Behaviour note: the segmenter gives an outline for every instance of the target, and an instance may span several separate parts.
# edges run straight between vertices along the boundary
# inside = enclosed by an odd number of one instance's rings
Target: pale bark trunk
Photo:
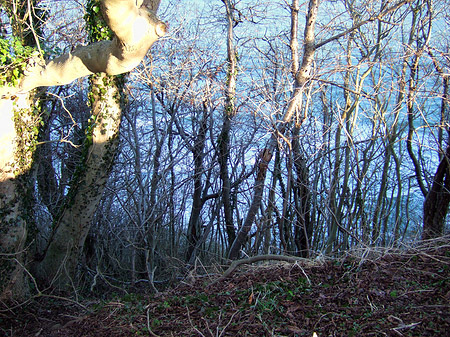
[[[13,88],[5,86],[0,88],[2,115],[10,123],[12,116],[12,99],[37,87],[67,84],[78,78],[96,73],[102,73],[112,75],[121,74],[131,70],[139,64],[155,41],[166,32],[166,25],[155,16],[161,0],[102,0],[104,17],[115,35],[112,41],[100,41],[87,46],[77,48],[71,53],[62,55],[45,63],[41,59],[31,60],[19,85]],[[35,265],[38,278],[65,288],[73,280],[76,270],[79,254],[90,227],[90,220],[102,195],[117,144],[121,109],[118,100],[120,94],[115,86],[106,86],[106,95],[94,102],[93,111],[97,119],[92,138],[93,143],[85,154],[84,168],[78,171],[79,175],[75,181],[63,211],[55,221],[53,233],[43,259]],[[18,202],[16,176],[7,166],[11,163],[19,163],[19,158],[11,140],[19,139],[14,133],[14,126],[9,126],[10,132],[1,138],[0,168],[2,181],[0,189],[4,191],[1,202],[1,208],[7,210],[8,217],[2,218],[2,227],[7,223],[15,222],[15,226],[7,226],[6,234],[1,236],[2,252],[10,265],[12,261],[20,262],[26,233],[26,226],[19,216],[20,204]],[[8,269],[17,268],[2,285],[2,292],[7,293],[16,288],[22,267],[16,262]],[[99,86],[103,85],[103,77],[98,77],[95,85]],[[100,93],[93,93],[98,99]],[[25,159],[33,162],[31,157]],[[20,139],[24,136],[21,130]]]
[[[160,0],[106,0],[102,1],[105,20],[115,35],[112,41],[101,41],[85,46],[81,46],[68,53],[47,62],[37,59],[31,61],[19,86],[15,88],[7,87],[0,87],[0,98],[12,96],[19,92],[27,92],[37,87],[44,86],[51,86],[68,84],[78,78],[101,72],[111,75],[123,74],[135,68],[143,59],[154,42],[166,33],[166,25],[156,17],[156,11],[159,6]]]
[[[95,121],[93,125],[92,136],[88,133],[83,161],[77,169],[65,204],[59,216],[55,221],[53,233],[43,259],[36,264],[35,271],[37,278],[44,283],[49,283],[61,289],[66,289],[72,285],[77,271],[77,266],[84,242],[91,226],[91,221],[100,200],[112,166],[118,142],[119,128],[122,113],[119,89],[116,84],[106,83],[112,79],[106,79],[104,74],[94,77],[93,82],[94,99],[92,110]]]
[[[31,143],[36,135],[30,130],[34,125],[30,96],[26,94],[19,96],[14,107],[12,101],[0,101],[0,121],[3,130],[7,130],[0,137],[0,234],[0,271],[0,301],[23,298],[26,294],[28,289],[25,282],[26,254],[26,245],[28,229],[32,222],[30,218],[33,207],[33,197],[30,193],[34,185],[31,173],[35,146]]]
[[[0,232],[0,302],[23,299],[27,295],[29,288],[26,279],[27,257],[30,253],[31,241],[30,237],[36,230],[33,216],[34,200],[34,178],[33,165],[41,119],[39,115],[40,107],[38,103],[34,101],[35,93],[15,95],[13,100],[0,100]],[[10,20],[14,37],[21,41],[24,46],[35,47],[38,42],[35,34],[42,31],[38,28],[29,29],[28,23],[37,17],[39,10],[31,11],[30,7],[34,5],[35,1],[22,2],[2,3],[2,7],[6,12]],[[4,89],[0,87],[0,98]]]

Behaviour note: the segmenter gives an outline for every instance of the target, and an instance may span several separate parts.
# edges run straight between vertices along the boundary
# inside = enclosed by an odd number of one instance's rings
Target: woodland
[[[429,336],[449,328],[449,264],[450,142],[448,89],[450,72],[450,3],[446,0],[183,0],[0,0],[0,333],[25,325],[4,314],[22,310],[28,318],[46,314],[23,308],[43,300],[37,308],[52,307],[52,300],[87,309],[80,299],[116,299],[117,310],[139,302],[133,293],[153,297],[138,315],[146,334],[156,335],[152,330],[170,331],[170,323],[150,319],[150,313],[173,318],[171,309],[182,308],[186,326],[175,331],[206,336],[239,335],[239,324],[231,324],[239,315],[248,335],[311,336],[317,329],[317,321],[331,320],[323,335],[349,336],[348,330],[339,334],[334,319],[321,311],[307,319],[303,328],[291,325],[272,328],[264,324],[267,314],[284,305],[289,319],[306,319],[297,315],[296,301],[310,294],[309,306],[325,310],[324,299],[349,298],[337,318],[354,317],[353,310],[367,300],[371,318],[376,311],[411,293],[433,292],[436,303],[415,303],[415,308],[434,308],[433,317],[424,315],[409,323],[394,312],[385,312],[390,336],[417,331]],[[256,308],[256,294],[289,295],[288,284],[299,291],[255,314],[223,312],[200,305],[203,311],[189,312],[188,293],[205,286],[203,293],[222,304],[219,294],[242,297]],[[351,289],[371,285],[367,281],[371,273],[380,286],[357,296]],[[243,264],[258,265],[262,270],[248,268],[233,281],[229,281],[230,268],[241,268]],[[89,335],[89,320],[84,316],[80,321],[64,321],[86,328],[66,335]],[[387,330],[364,322],[355,335],[362,332]],[[114,310],[105,305],[97,318],[107,322]],[[209,315],[223,324],[213,332],[205,319]],[[418,269],[431,279],[424,280],[410,271]],[[385,298],[377,307],[369,296]],[[330,282],[330,277],[348,282],[344,285]],[[402,289],[380,288],[397,283]],[[256,319],[259,333],[250,330]],[[308,292],[314,284],[321,294]],[[181,289],[179,295],[166,295],[175,289]],[[251,293],[235,293],[250,286]],[[436,322],[437,326],[425,326],[424,321]],[[136,331],[123,329],[124,337]],[[410,283],[398,282],[399,274]],[[64,336],[56,327],[54,336]]]

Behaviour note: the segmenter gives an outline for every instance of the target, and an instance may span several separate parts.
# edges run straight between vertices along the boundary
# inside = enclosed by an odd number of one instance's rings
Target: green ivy
[[[14,86],[18,85],[20,79],[28,63],[31,58],[39,56],[39,52],[35,48],[23,45],[19,38],[16,37],[11,40],[0,38],[0,64],[3,64],[0,68],[0,86]]]
[[[108,26],[103,18],[101,8],[101,4],[100,0],[88,0],[86,7],[86,13],[84,17],[87,26],[86,28],[91,41],[111,40],[113,38],[114,34]]]
[[[42,107],[39,102],[35,106],[31,105],[30,109],[19,109],[14,111],[14,121],[16,133],[21,136],[16,139],[16,147],[15,174],[16,176],[21,175],[30,170],[32,165],[36,148],[38,141],[38,137],[40,130],[44,123],[41,115]]]

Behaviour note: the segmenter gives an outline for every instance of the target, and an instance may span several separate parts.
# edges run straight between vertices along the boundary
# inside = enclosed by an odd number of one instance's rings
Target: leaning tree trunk
[[[77,273],[77,267],[80,255],[87,235],[91,226],[91,221],[99,203],[113,163],[119,139],[119,129],[122,111],[121,102],[121,85],[117,84],[117,79],[111,78],[104,74],[99,74],[92,77],[92,114],[86,135],[82,161],[76,169],[68,194],[66,202],[54,223],[53,234],[50,239],[49,243],[42,260],[35,265],[35,273],[38,280],[44,283],[54,285],[61,289],[66,289],[72,284]]]
[[[298,40],[297,36],[298,26],[299,0],[293,0],[291,7],[291,43],[292,65],[292,72],[295,82],[295,87],[283,118],[276,126],[276,130],[267,145],[265,149],[260,152],[257,164],[257,175],[254,186],[252,201],[243,225],[239,230],[229,252],[229,259],[238,259],[240,251],[246,240],[257,213],[261,204],[267,170],[273,155],[273,152],[278,143],[277,138],[278,134],[284,135],[287,129],[287,125],[301,108],[304,88],[309,80],[315,52],[315,38],[314,34],[318,8],[319,4],[319,0],[310,0],[309,5],[304,33],[304,52],[301,66],[299,68],[298,45]]]

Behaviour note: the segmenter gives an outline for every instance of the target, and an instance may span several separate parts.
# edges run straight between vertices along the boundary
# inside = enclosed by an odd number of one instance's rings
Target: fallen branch
[[[246,264],[250,264],[262,261],[271,261],[269,260],[281,261],[291,263],[296,263],[300,261],[311,261],[308,259],[291,256],[269,254],[265,255],[254,256],[249,258],[238,260],[233,261],[226,271],[223,274],[223,275],[208,285],[210,286],[223,280],[227,278],[240,266]]]

